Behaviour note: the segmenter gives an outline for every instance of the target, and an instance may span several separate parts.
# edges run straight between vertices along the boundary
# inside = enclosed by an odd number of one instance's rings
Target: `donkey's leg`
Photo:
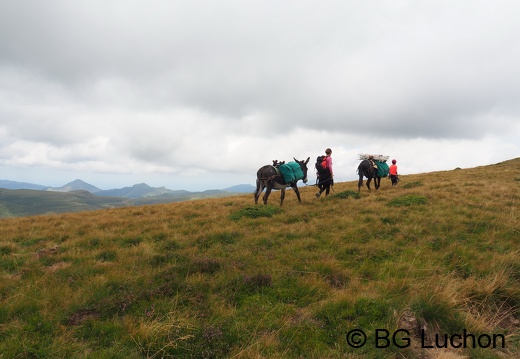
[[[374,181],[376,190],[380,188],[381,177],[378,176],[374,178]]]
[[[294,186],[290,186],[294,189],[294,191],[296,194],[299,202],[301,203],[301,198],[299,190],[296,184]]]
[[[363,185],[363,175],[361,174],[359,175],[358,188],[358,192],[360,192],[360,190]]]
[[[371,190],[370,184],[372,180],[372,179],[370,176],[367,180],[366,185],[369,190],[370,192]]]
[[[283,204],[283,202],[285,198],[285,189],[282,189],[281,191],[280,202],[280,206],[284,205]]]
[[[271,192],[272,188],[272,184],[268,183],[267,183],[266,187],[266,191],[263,197],[264,206],[265,205],[267,205],[268,198]]]
[[[254,194],[255,204],[258,204],[258,200],[260,196],[260,195],[265,187],[262,182],[258,179],[257,178],[256,185],[256,190]]]

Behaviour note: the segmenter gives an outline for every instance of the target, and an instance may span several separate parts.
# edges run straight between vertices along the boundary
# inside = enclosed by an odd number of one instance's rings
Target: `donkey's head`
[[[308,159],[304,161],[305,160],[300,161],[293,157],[293,158],[300,166],[302,170],[304,176],[303,178],[303,182],[306,183],[308,182],[307,174],[308,170],[307,165],[310,159],[310,157],[306,158]]]

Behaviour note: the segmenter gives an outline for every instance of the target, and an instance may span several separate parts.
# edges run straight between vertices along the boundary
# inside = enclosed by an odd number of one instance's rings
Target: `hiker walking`
[[[389,168],[389,175],[391,180],[392,186],[396,186],[398,182],[399,178],[398,177],[398,168],[396,164],[396,160],[394,159],[392,160],[392,164]]]
[[[315,166],[317,171],[317,185],[319,190],[316,194],[316,198],[320,198],[321,193],[325,191],[327,197],[330,191],[330,187],[333,186],[333,178],[332,159],[331,155],[332,151],[329,147],[325,151],[325,156],[320,156],[317,158],[317,162]]]

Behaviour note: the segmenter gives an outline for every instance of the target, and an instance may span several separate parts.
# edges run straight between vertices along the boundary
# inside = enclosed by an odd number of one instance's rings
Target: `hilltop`
[[[72,181],[61,187],[48,187],[44,190],[51,191],[63,192],[80,191],[86,191],[92,193],[96,193],[101,191],[100,189],[83,181],[84,180],[77,179],[73,181]]]
[[[518,358],[520,351],[520,220],[517,212],[520,202],[520,158],[492,165],[474,168],[401,176],[399,187],[393,189],[385,178],[379,190],[357,192],[356,182],[336,183],[330,197],[315,200],[315,186],[303,187],[301,205],[292,191],[287,193],[283,207],[278,206],[280,192],[273,192],[267,205],[254,206],[252,194],[222,198],[0,220],[0,357],[214,358]]]

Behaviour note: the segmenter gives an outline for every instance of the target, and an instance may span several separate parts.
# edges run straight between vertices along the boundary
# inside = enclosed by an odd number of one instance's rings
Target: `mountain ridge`
[[[183,189],[177,190],[172,190],[165,187],[152,187],[144,183],[133,184],[133,186],[103,190],[80,179],[76,179],[60,187],[52,187],[26,182],[22,182],[7,180],[0,180],[0,188],[12,190],[19,189],[41,190],[45,191],[64,192],[69,192],[73,191],[84,190],[97,195],[104,196],[119,196],[127,198],[134,198],[151,197],[156,195],[175,194],[202,193],[208,191],[223,191],[237,193],[250,193],[254,191],[255,187],[248,184],[241,184],[222,189],[213,189],[201,191],[188,191]]]
[[[8,180],[0,180],[0,188],[11,189],[27,189],[40,190],[44,190],[49,187],[36,184],[25,182],[20,182]]]
[[[0,218],[47,214],[52,213],[64,213],[132,206],[158,204],[210,198],[214,198],[238,195],[245,193],[239,191],[246,189],[248,185],[240,185],[231,187],[227,190],[209,190],[198,192],[192,192],[184,190],[170,190],[163,187],[151,187],[144,183],[137,184],[131,187],[125,187],[120,189],[102,190],[81,180],[77,179],[60,187],[47,187],[29,183],[0,180]]]

